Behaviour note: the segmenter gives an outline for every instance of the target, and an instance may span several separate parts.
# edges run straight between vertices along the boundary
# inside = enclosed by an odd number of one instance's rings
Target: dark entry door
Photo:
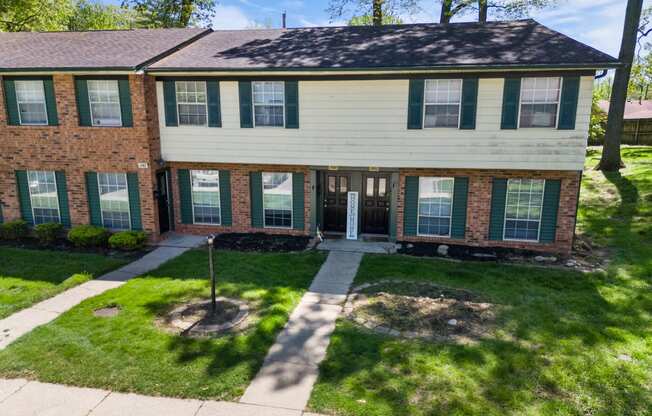
[[[350,176],[346,174],[334,173],[325,173],[324,176],[324,231],[346,232],[347,194],[350,188]]]
[[[381,174],[364,174],[363,179],[362,206],[362,232],[373,234],[388,234],[389,228],[390,186],[390,176]]]
[[[155,194],[157,201],[160,233],[164,233],[170,230],[171,217],[170,212],[170,201],[169,192],[170,188],[168,179],[169,179],[168,171],[157,172],[157,188]]]

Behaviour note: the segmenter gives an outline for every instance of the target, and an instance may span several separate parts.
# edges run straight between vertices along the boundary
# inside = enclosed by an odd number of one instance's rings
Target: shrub
[[[40,243],[45,245],[54,243],[61,233],[63,229],[63,225],[59,223],[44,223],[38,225],[34,227],[35,234],[38,239]]]
[[[68,240],[78,247],[100,247],[105,246],[109,237],[109,232],[105,228],[91,225],[80,225],[72,228],[68,234]]]
[[[28,223],[23,220],[14,220],[8,222],[1,225],[0,231],[0,236],[5,239],[10,240],[15,240],[17,241],[25,239],[29,235],[29,230]]]
[[[147,240],[147,234],[141,231],[123,231],[113,234],[109,239],[109,246],[114,249],[116,249],[128,251],[140,249],[144,246]]]

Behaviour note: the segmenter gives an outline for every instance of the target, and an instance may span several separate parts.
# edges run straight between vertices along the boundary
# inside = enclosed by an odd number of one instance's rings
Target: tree
[[[370,14],[365,14],[367,15],[355,16],[350,19],[347,24],[350,26],[369,26],[373,25],[373,18]],[[382,25],[390,25],[401,24],[404,22],[398,17],[387,14],[383,14],[382,19]]]
[[[48,31],[65,30],[65,21],[73,12],[73,4],[71,0],[0,0],[0,31],[7,31],[11,32],[20,31]]]
[[[514,19],[528,16],[530,11],[543,9],[551,6],[557,3],[557,0],[437,0],[442,5],[440,15],[440,23],[449,23],[453,17],[467,14],[473,12],[478,12],[478,22],[486,22],[489,11],[492,11],[494,16],[497,18]]]
[[[331,21],[342,17],[346,15],[353,15],[352,20],[357,16],[362,18],[366,15],[372,16],[372,24],[377,26],[383,24],[387,24],[387,20],[384,16],[390,16],[397,17],[401,12],[410,13],[417,11],[419,0],[330,0],[329,5],[326,11],[330,14]]]
[[[105,5],[95,2],[90,2],[86,0],[79,0],[76,5],[73,12],[67,19],[66,30],[74,31],[89,30],[126,29],[132,28],[136,25],[137,15],[136,11],[129,8],[112,5]]]
[[[589,133],[589,138],[590,143],[595,143],[599,142],[604,139],[605,128],[604,128],[607,118],[606,113],[600,108],[598,104],[599,99],[594,93],[592,104],[592,109],[590,118]]]
[[[624,112],[630,75],[636,47],[643,0],[628,0],[619,57],[620,67],[616,68],[612,89],[604,144],[601,159],[596,169],[607,171],[616,171],[624,166],[620,154],[621,137],[623,126]]]
[[[140,15],[139,25],[144,27],[153,28],[185,27],[202,25],[210,28],[212,19],[215,13],[216,0],[122,0],[123,7],[133,7]]]

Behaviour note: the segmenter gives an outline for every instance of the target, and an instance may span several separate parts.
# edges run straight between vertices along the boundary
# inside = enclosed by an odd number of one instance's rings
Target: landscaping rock
[[[557,258],[553,256],[543,256],[539,255],[534,257],[534,260],[538,262],[556,262],[557,260]]]
[[[448,254],[449,246],[444,244],[438,246],[437,251],[438,255],[443,256],[448,256]]]
[[[497,259],[497,256],[495,254],[485,253],[473,253],[472,256],[479,259],[486,260],[493,260]]]
[[[451,326],[457,326],[458,322],[456,319],[451,319],[447,321],[447,324]]]

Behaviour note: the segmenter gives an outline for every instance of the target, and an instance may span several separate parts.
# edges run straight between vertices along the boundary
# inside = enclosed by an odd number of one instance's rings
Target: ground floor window
[[[221,224],[220,190],[219,187],[219,171],[213,170],[191,170],[193,215],[193,222],[199,224]]]
[[[263,191],[264,227],[281,227],[290,228],[292,225],[292,173],[262,173]]]
[[[507,185],[507,191],[505,211],[504,239],[509,240],[517,240],[538,241],[541,218],[545,180],[535,179],[509,179]]]
[[[430,177],[419,177],[418,219],[418,234],[429,236],[450,236],[452,204],[454,182],[454,178]]]
[[[102,221],[104,227],[112,229],[125,230],[131,228],[128,191],[127,178],[125,173],[97,173],[100,198]]]
[[[34,223],[38,224],[54,222],[59,224],[60,220],[60,215],[55,174],[53,171],[28,171],[28,179],[30,198]]]

